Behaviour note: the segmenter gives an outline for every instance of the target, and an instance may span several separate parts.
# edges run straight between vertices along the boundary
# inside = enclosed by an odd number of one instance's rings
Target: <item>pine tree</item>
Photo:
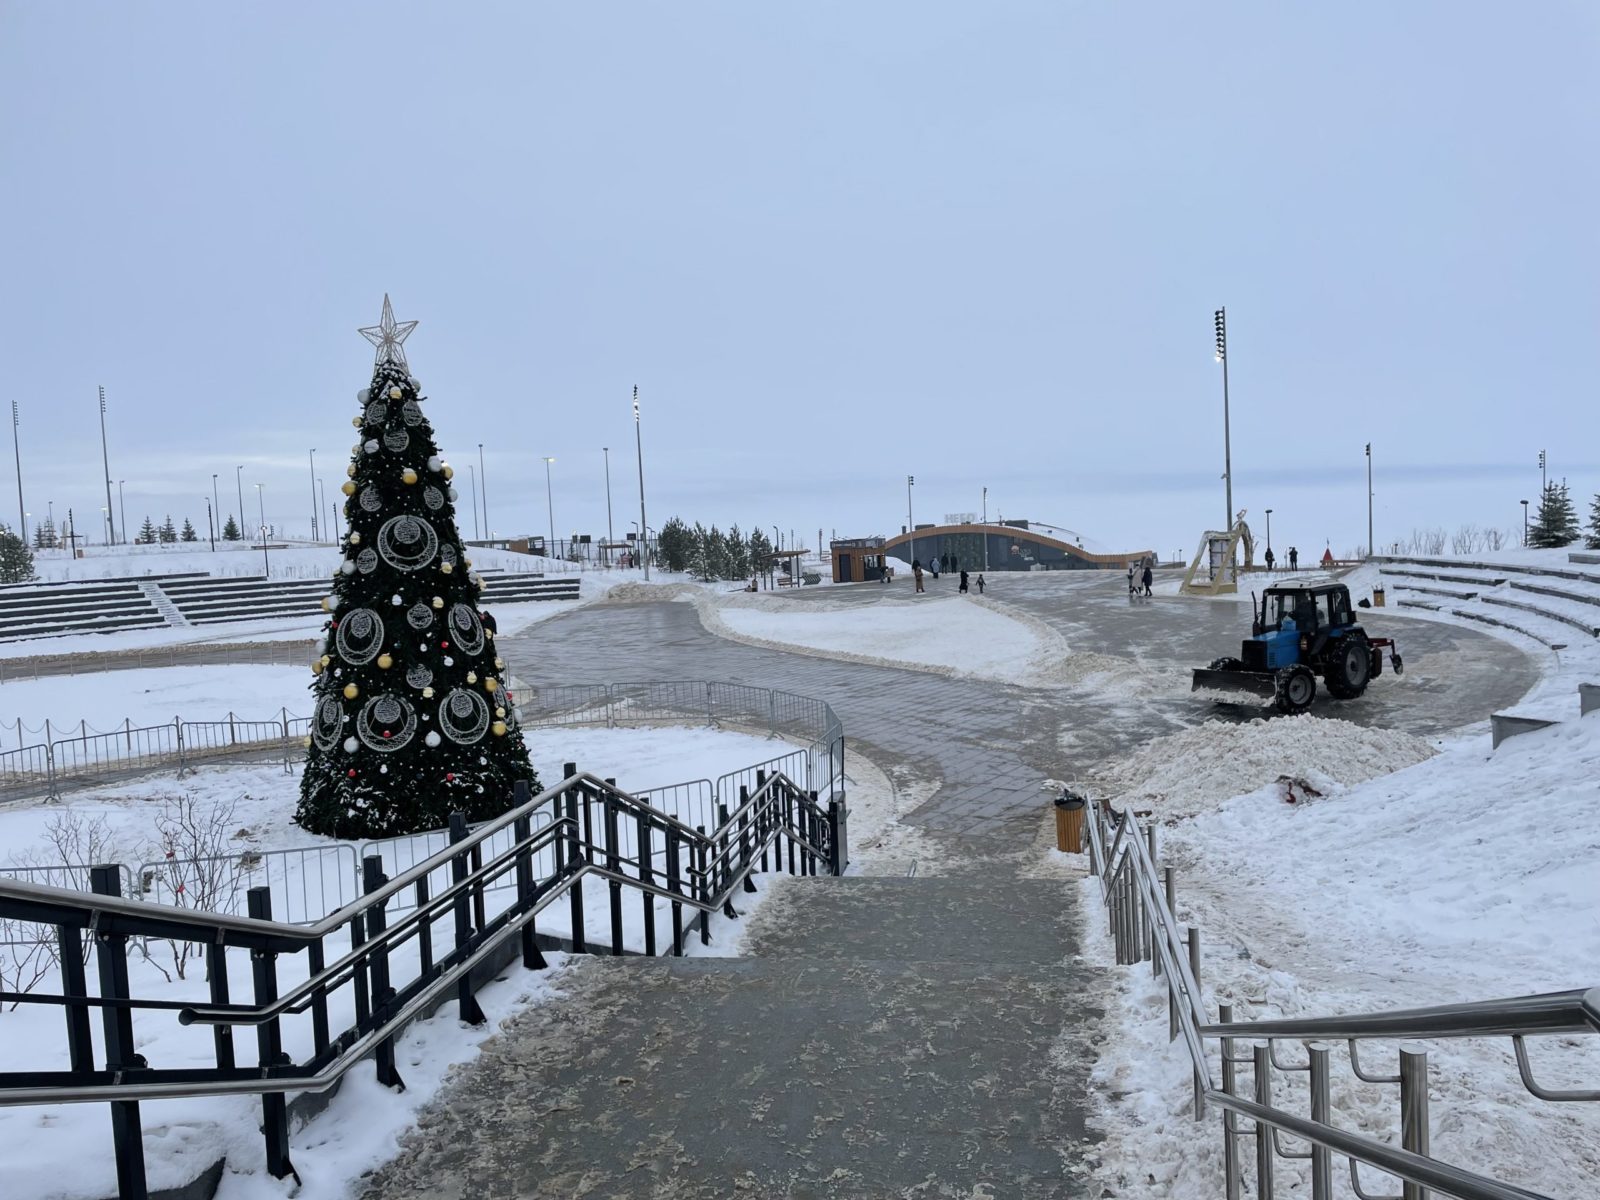
[[[709,580],[708,547],[708,531],[697,521],[689,533],[690,541],[686,569],[693,577],[704,580]]]
[[[360,430],[345,490],[343,559],[326,603],[331,615],[314,672],[312,729],[295,821],[312,832],[344,838],[373,838],[443,828],[454,810],[481,822],[509,809],[517,780],[539,789],[504,681],[507,670],[478,614],[481,581],[471,570],[456,524],[451,468],[443,461],[421,407],[418,381],[410,377],[400,345],[410,325],[395,326],[386,296],[383,324],[364,333],[380,347],[370,386],[357,395],[363,411],[353,422]]]
[[[760,574],[768,570],[771,564],[772,544],[760,526],[756,526],[750,536],[749,543],[750,569],[752,574]]]
[[[159,532],[150,517],[146,515],[140,532],[135,540],[137,544],[153,545],[159,540]]]
[[[35,577],[33,555],[26,543],[9,525],[0,523],[0,583],[20,583],[30,581]]]
[[[190,520],[186,517],[179,535],[181,542],[194,542],[198,541],[198,536]]]
[[[33,538],[33,549],[38,550],[51,549],[57,546],[57,536],[52,522],[48,519],[36,525]]]
[[[231,514],[225,524],[222,531],[222,536],[225,541],[237,541],[241,540],[240,528]]]
[[[172,517],[168,514],[159,531],[159,539],[162,544],[176,543],[178,536]]]
[[[1585,540],[1586,549],[1600,549],[1600,494],[1596,494],[1592,502],[1588,533]]]
[[[728,559],[728,569],[727,578],[744,580],[749,576],[749,547],[746,539],[736,524],[731,526],[726,535],[726,548]]]
[[[1529,546],[1543,548],[1560,548],[1577,541],[1581,531],[1566,484],[1549,483],[1544,489],[1537,518],[1528,535]]]
[[[682,520],[674,516],[663,525],[657,537],[657,554],[661,567],[666,571],[681,572],[689,569],[694,547],[694,534]]]

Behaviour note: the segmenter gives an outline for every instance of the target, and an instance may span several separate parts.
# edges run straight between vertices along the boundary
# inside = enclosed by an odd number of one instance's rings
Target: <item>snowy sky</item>
[[[215,471],[225,513],[262,483],[268,521],[309,533],[311,446],[331,497],[342,475],[372,349],[356,334],[391,293],[399,319],[422,321],[406,346],[441,442],[462,472],[484,442],[491,524],[500,532],[545,532],[544,455],[554,455],[555,531],[605,531],[604,446],[610,446],[617,531],[638,517],[629,394],[641,386],[650,525],[671,516],[855,535],[899,531],[911,473],[919,522],[966,510],[1050,520],[1111,548],[1186,549],[1223,515],[1220,367],[1212,359],[1212,309],[1229,307],[1235,507],[1274,508],[1273,541],[1342,550],[1365,540],[1364,442],[1374,442],[1379,542],[1422,524],[1520,523],[1519,498],[1537,499],[1539,449],[1584,498],[1599,488],[1600,248],[1600,8],[1588,2],[1283,3],[332,4],[0,3],[0,148],[5,200],[0,321],[7,397],[18,401],[27,510],[75,508],[87,529],[103,505],[96,386],[108,388],[112,480],[125,480],[127,518],[203,516]],[[7,454],[0,517],[16,521]]]

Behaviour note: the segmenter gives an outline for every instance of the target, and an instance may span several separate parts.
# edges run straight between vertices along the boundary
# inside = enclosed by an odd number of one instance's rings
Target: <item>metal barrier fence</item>
[[[1533,1076],[1525,1040],[1534,1036],[1600,1034],[1600,988],[1346,1016],[1275,1020],[1233,1020],[1231,1003],[1218,1003],[1218,1020],[1210,1020],[1201,988],[1200,932],[1192,926],[1182,930],[1176,919],[1174,868],[1160,864],[1155,827],[1143,828],[1131,810],[1115,814],[1102,802],[1090,800],[1087,823],[1090,870],[1099,879],[1118,965],[1147,962],[1168,989],[1168,1041],[1183,1037],[1193,1065],[1193,1116],[1200,1122],[1211,1105],[1221,1112],[1225,1200],[1241,1200],[1251,1182],[1258,1200],[1274,1200],[1281,1180],[1297,1195],[1304,1180],[1284,1177],[1303,1162],[1311,1200],[1333,1200],[1334,1156],[1347,1161],[1351,1191],[1362,1200],[1424,1200],[1435,1194],[1466,1200],[1549,1200],[1537,1193],[1430,1156],[1428,1055],[1414,1040],[1468,1037],[1511,1039],[1523,1087],[1540,1101],[1600,1102],[1600,1090],[1564,1091],[1541,1086]],[[1369,1084],[1398,1085],[1398,1146],[1333,1124],[1332,1054],[1340,1042],[1347,1046],[1351,1077]],[[1363,1070],[1361,1045],[1374,1040],[1399,1043],[1397,1074],[1374,1073],[1370,1060]],[[1305,1075],[1308,1117],[1277,1102],[1297,1073]],[[1401,1192],[1377,1197],[1363,1188],[1362,1166],[1394,1178]],[[1304,1058],[1286,1062],[1282,1043],[1299,1043]]]

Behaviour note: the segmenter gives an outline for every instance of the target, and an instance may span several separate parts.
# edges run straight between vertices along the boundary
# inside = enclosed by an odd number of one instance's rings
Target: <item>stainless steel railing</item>
[[[1304,1160],[1308,1164],[1312,1200],[1332,1200],[1333,1156],[1346,1159],[1352,1190],[1362,1200],[1424,1200],[1431,1192],[1464,1200],[1551,1200],[1522,1187],[1431,1157],[1427,1053],[1417,1040],[1472,1037],[1511,1038],[1522,1084],[1535,1098],[1555,1102],[1600,1101],[1600,1090],[1558,1090],[1540,1086],[1532,1072],[1525,1039],[1535,1036],[1600,1034],[1600,987],[1541,995],[1333,1017],[1233,1021],[1231,1004],[1219,1003],[1217,1020],[1209,1018],[1201,987],[1200,933],[1176,922],[1174,871],[1160,862],[1155,828],[1142,826],[1133,812],[1114,813],[1104,802],[1090,801],[1086,824],[1091,871],[1098,877],[1119,965],[1148,961],[1168,986],[1169,1040],[1182,1036],[1193,1064],[1193,1117],[1201,1121],[1210,1105],[1222,1112],[1224,1188],[1228,1200],[1240,1200],[1252,1175],[1259,1200],[1274,1200],[1280,1161]],[[1399,1086],[1399,1147],[1332,1124],[1332,1042],[1346,1044],[1352,1075],[1365,1082]],[[1401,1040],[1397,1073],[1383,1075],[1361,1067],[1360,1046],[1370,1039]],[[1274,1102],[1274,1079],[1298,1073],[1308,1076],[1309,1114],[1293,1113]],[[1363,1187],[1359,1169],[1365,1165],[1401,1181],[1400,1195],[1377,1197]],[[1279,1050],[1284,1041],[1303,1045],[1305,1061],[1286,1062]],[[1304,1150],[1284,1146],[1284,1135],[1307,1144]],[[1241,1146],[1249,1142],[1254,1167],[1247,1165]],[[1249,1077],[1250,1091],[1241,1090],[1241,1067]]]

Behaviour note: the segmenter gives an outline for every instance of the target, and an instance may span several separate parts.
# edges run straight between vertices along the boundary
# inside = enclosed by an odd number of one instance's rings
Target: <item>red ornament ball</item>
[[[347,776],[350,778],[356,778],[356,770],[352,768],[347,771]]]
[[[441,641],[440,646],[441,649],[448,649],[449,641]]]
[[[453,782],[455,777],[453,773],[447,773],[446,778],[446,782]]]
[[[384,730],[382,736],[386,739],[391,738],[391,731]]]

